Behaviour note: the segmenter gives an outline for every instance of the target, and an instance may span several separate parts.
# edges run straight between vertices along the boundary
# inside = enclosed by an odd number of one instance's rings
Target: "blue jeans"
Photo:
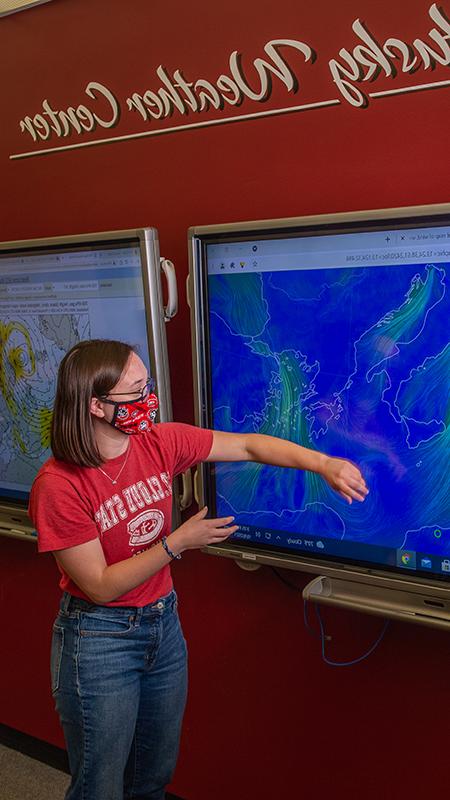
[[[187,687],[187,659],[186,646],[178,618],[176,593],[172,593],[143,608],[97,606],[67,594],[63,595],[60,611],[54,625],[51,658],[52,691],[65,736],[72,779],[65,800],[163,800],[166,786],[171,780],[176,762]]]

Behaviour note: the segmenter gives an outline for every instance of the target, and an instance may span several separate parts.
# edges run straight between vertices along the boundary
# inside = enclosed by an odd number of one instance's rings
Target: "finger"
[[[349,493],[343,490],[339,490],[339,494],[350,504],[352,504],[352,498]]]
[[[362,477],[357,475],[349,474],[343,472],[340,476],[338,476],[341,482],[346,485],[355,488],[362,487],[367,488],[366,483]]]
[[[211,537],[211,541],[222,541],[235,533],[239,529],[239,525],[236,525],[225,528],[217,529]]]
[[[200,510],[194,515],[193,515],[192,519],[204,519],[206,516],[208,512],[208,508],[209,507],[205,506]]]
[[[352,486],[345,489],[356,499],[361,500],[365,499],[369,492],[367,487],[356,486]]]
[[[366,495],[370,492],[369,491],[366,485],[360,482],[349,482],[348,481],[347,486],[360,494]]]
[[[235,517],[233,516],[228,516],[230,517],[219,518],[208,520],[209,523],[212,527],[217,528],[221,528],[229,524],[234,521]]]

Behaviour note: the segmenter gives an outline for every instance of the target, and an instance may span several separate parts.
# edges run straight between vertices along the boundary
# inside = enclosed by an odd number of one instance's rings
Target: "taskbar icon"
[[[397,549],[396,556],[397,566],[403,568],[415,570],[417,567],[416,551],[399,549]]]

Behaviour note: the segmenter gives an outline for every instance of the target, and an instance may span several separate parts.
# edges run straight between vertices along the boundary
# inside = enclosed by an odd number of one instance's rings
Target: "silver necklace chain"
[[[115,479],[111,478],[110,474],[109,476],[99,465],[98,469],[103,475],[111,481],[113,485],[115,485],[120,477],[121,474],[124,469],[127,462],[131,444],[131,442],[129,442],[126,454],[125,459]]]

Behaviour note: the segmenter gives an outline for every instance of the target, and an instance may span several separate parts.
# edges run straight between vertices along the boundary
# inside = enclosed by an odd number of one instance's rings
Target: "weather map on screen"
[[[450,262],[450,229],[435,229],[281,238],[219,243],[207,245],[212,425],[218,429],[269,434],[289,439],[312,449],[354,461],[361,469],[371,492],[364,503],[347,504],[316,474],[252,464],[217,464],[214,469],[217,515],[233,514],[241,528],[233,539],[330,557],[450,578],[450,512],[448,496],[449,452],[449,367],[450,363],[448,274]]]
[[[0,497],[12,500],[25,500],[37,471],[50,454],[50,426],[59,364],[66,352],[79,341],[92,338],[121,338],[141,347],[144,358],[148,359],[141,259],[139,241],[103,242],[82,247],[76,245],[49,249],[0,253]]]

